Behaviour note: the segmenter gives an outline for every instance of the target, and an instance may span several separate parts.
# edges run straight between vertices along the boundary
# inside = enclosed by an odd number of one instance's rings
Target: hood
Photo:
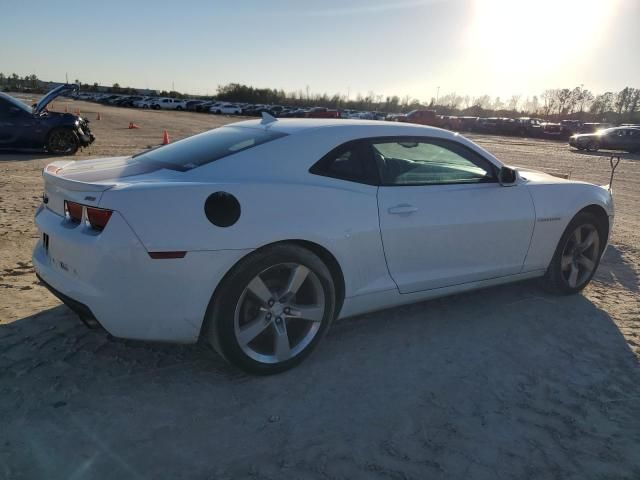
[[[517,168],[516,169],[519,175],[526,183],[531,184],[547,184],[586,183],[581,181],[566,179],[561,176],[554,175],[534,170],[523,168]]]
[[[33,114],[38,114],[43,111],[46,106],[52,101],[59,96],[66,93],[71,92],[76,92],[79,90],[79,86],[75,84],[63,84],[53,89],[43,96],[33,109]]]

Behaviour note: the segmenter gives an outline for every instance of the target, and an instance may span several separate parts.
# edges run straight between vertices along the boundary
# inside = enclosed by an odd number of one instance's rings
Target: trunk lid
[[[133,157],[121,156],[92,160],[70,161],[57,161],[46,166],[43,172],[45,201],[46,207],[57,213],[64,216],[64,200],[69,200],[90,206],[99,206],[103,192],[114,187],[141,183],[181,181],[185,179],[180,172],[165,169],[163,165],[152,162],[137,162]]]
[[[70,178],[64,175],[65,167],[76,162],[55,162],[49,165],[43,170],[44,188],[43,201],[47,208],[60,215],[65,215],[64,205],[64,201],[68,200],[91,206],[98,206],[103,192],[116,185],[116,182],[87,182],[76,179]]]

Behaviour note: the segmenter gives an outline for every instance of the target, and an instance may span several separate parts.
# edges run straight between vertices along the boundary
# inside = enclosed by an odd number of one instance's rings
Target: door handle
[[[395,206],[388,209],[388,213],[390,214],[407,215],[415,212],[419,209],[418,208],[412,205],[408,204],[400,204]]]

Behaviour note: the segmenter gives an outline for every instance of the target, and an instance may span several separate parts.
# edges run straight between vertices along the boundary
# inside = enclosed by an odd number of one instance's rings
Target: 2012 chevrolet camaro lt
[[[492,285],[545,276],[547,287],[561,294],[577,293],[591,280],[608,240],[615,210],[608,188],[577,181],[569,181],[530,170],[509,168],[485,150],[459,135],[440,129],[404,123],[349,120],[275,119],[265,115],[263,119],[235,123],[129,157],[51,163],[44,170],[44,199],[34,218],[41,235],[32,257],[39,278],[88,323],[102,326],[115,337],[172,342],[208,341],[226,360],[249,372],[264,374],[282,371],[302,362],[320,341],[334,319]]]

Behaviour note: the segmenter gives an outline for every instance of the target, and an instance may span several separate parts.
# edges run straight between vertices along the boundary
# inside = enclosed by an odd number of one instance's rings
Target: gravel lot
[[[122,341],[85,328],[74,315],[37,283],[29,257],[37,236],[32,217],[42,191],[41,169],[52,157],[15,154],[0,154],[0,479],[150,479],[295,478],[492,479],[640,478],[640,156],[625,154],[614,180],[617,214],[613,237],[594,282],[580,296],[556,297],[543,293],[533,281],[393,309],[338,322],[315,354],[299,368],[276,377],[254,378],[236,372],[203,346],[180,346]],[[128,154],[159,143],[166,128],[173,140],[227,123],[236,118],[179,112],[158,112],[116,108],[81,102],[68,102],[69,110],[77,108],[90,119],[98,141],[73,159]],[[473,135],[469,136],[505,162],[607,184],[610,171],[606,155],[571,151],[564,143]],[[142,128],[126,129],[130,121]]]

